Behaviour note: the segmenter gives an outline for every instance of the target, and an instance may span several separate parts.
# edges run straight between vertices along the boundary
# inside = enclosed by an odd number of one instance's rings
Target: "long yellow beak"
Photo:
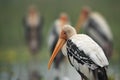
[[[59,38],[59,39],[56,46],[50,59],[48,63],[48,70],[49,70],[54,59],[58,53],[59,51],[63,46],[65,42],[65,39],[63,39]]]

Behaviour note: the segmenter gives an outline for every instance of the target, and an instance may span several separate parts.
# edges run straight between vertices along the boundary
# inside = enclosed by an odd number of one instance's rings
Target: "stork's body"
[[[25,36],[27,44],[28,45],[30,50],[32,54],[34,54],[38,53],[38,50],[41,49],[42,41],[42,36],[43,38],[42,31],[44,22],[43,17],[44,16],[39,15],[37,10],[35,9],[36,8],[31,6],[29,11],[28,14],[24,17],[23,22],[25,32]]]
[[[53,52],[59,38],[60,32],[61,34],[62,29],[65,24],[70,24],[68,17],[69,16],[65,13],[61,13],[59,18],[56,20],[55,21],[51,30],[50,33],[48,41],[48,44],[50,51],[51,56]],[[61,72],[60,65],[63,61],[65,58],[65,56],[63,55],[61,50],[60,50],[58,55],[56,57],[54,61],[54,68],[53,72],[56,73],[55,76],[55,80],[59,80],[61,78],[60,73]],[[67,75],[68,74],[64,75],[67,76]]]
[[[105,20],[100,14],[96,12],[92,12],[89,16],[88,20],[86,21],[84,26],[83,27],[84,30],[87,35],[88,35],[100,45],[104,51],[108,59],[109,58],[110,58],[112,53],[113,45],[113,40],[111,31],[108,25]]]
[[[52,62],[54,58],[57,54],[57,52],[62,46],[62,51],[64,55],[68,56],[69,61],[71,64],[78,72],[81,76],[83,78],[86,80],[90,79],[92,80],[107,80],[107,77],[105,67],[109,64],[107,59],[103,51],[99,45],[88,36],[84,34],[76,34],[76,33],[75,29],[68,25],[67,25],[63,28],[63,32],[62,32],[59,40],[53,53],[52,58],[51,58],[48,66],[50,67],[50,65]],[[90,76],[92,72],[93,78],[91,79],[90,77]],[[90,70],[90,73],[87,73],[84,71],[88,70],[87,72]],[[86,67],[86,70],[82,70],[84,66],[85,69]],[[101,76],[102,78],[99,77]]]
[[[59,36],[60,33],[62,29],[61,22],[60,20],[56,20],[54,24],[50,33],[48,41],[48,45],[50,50],[50,54],[51,56],[53,52],[56,44],[58,40]],[[55,60],[54,61],[54,66],[57,70],[58,68],[59,70],[60,64],[64,58],[64,57],[61,51],[59,51],[60,54],[56,56]]]
[[[70,24],[68,17],[68,15],[67,14],[63,12],[64,13],[61,13],[59,17],[54,23],[50,33],[48,41],[48,45],[50,49],[50,53],[52,54],[56,45],[59,38],[59,36],[64,25],[69,24]],[[54,66],[57,70],[58,68],[59,70],[60,64],[63,60],[64,59],[64,55],[62,54],[60,53],[62,53],[61,50],[59,52],[60,54],[56,56],[55,60],[54,61]]]
[[[91,78],[90,74],[91,74],[89,70],[93,71],[101,67],[101,68],[108,65],[108,62],[105,56],[103,51],[91,38],[84,34],[78,34],[80,35],[75,35],[73,36],[69,39],[68,39],[66,43],[62,49],[63,54],[67,55],[65,54],[67,54],[68,59],[70,63],[81,75],[84,74],[84,76],[81,76],[85,78],[85,75],[89,80],[89,78],[93,79],[93,75]],[[87,70],[82,70],[85,69]],[[85,73],[88,72],[90,73]]]
[[[110,26],[109,26],[104,18],[100,13],[91,11],[89,8],[90,7],[84,7],[80,16],[80,19],[77,26],[76,27],[77,32],[79,33],[80,28],[82,25],[83,30],[85,33],[86,34],[90,36],[94,41],[98,43],[105,53],[105,54],[109,60],[110,56],[111,57],[113,49],[113,39],[112,34],[110,28]]]

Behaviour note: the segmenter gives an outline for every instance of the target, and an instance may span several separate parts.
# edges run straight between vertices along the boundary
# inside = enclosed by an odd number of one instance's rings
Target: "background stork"
[[[68,16],[65,12],[62,12],[59,17],[55,22],[50,32],[49,38],[48,41],[48,45],[50,50],[51,56],[52,54],[54,49],[57,42],[59,38],[60,32],[61,34],[62,27],[66,24],[70,24]],[[61,63],[64,59],[65,58],[62,53],[61,50],[58,52],[62,54],[57,55],[54,61],[54,63],[55,73],[59,75],[56,75],[56,79],[54,80],[59,80],[60,75],[59,77],[60,72],[59,74],[60,70],[60,65]]]
[[[76,27],[78,34],[80,30],[80,26],[82,26],[83,31],[88,35],[96,42],[99,44],[104,51],[106,56],[107,56],[108,59],[111,57],[113,49],[113,39],[112,34],[110,28],[110,27],[107,23],[106,21],[100,13],[96,12],[92,12],[88,7],[84,7],[82,11],[80,17],[80,21],[79,19],[78,23]]]
[[[40,48],[42,44],[42,35],[43,23],[43,21],[44,23],[43,18],[39,13],[35,7],[36,6],[30,6],[30,7],[27,14],[24,18],[23,21],[23,25],[25,30],[25,34],[26,42],[29,47],[30,50],[33,55],[37,53]]]
[[[50,69],[50,67],[54,59],[58,53],[61,48],[62,48],[62,50],[63,54],[67,56],[69,61],[72,66],[76,69],[83,79],[87,80],[91,79],[89,80],[108,80],[107,76],[106,67],[107,66],[109,65],[108,61],[101,47],[93,40],[88,36],[84,34],[76,34],[76,30],[71,26],[69,25],[65,25],[63,28],[58,41],[53,53],[48,64],[48,69]],[[87,70],[83,70],[83,68],[85,69]],[[94,76],[89,76],[92,75]]]
[[[42,78],[39,71],[38,64],[39,66],[39,61],[37,61],[38,57],[37,59],[37,54],[40,49],[41,51],[42,42],[43,36],[42,38],[43,23],[43,18],[39,13],[39,12],[33,4],[31,7],[30,5],[27,15],[24,17],[23,22],[25,32],[25,36],[27,45],[29,48],[29,50],[31,54],[31,59],[27,65],[28,65],[27,67],[29,75],[29,80],[34,80],[34,77],[36,80],[40,80]]]

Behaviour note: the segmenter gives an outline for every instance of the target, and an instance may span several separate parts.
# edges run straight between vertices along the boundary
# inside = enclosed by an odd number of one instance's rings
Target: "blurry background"
[[[39,56],[41,73],[44,75],[45,74],[47,75],[48,70],[47,67],[47,63],[50,55],[48,51],[47,44],[48,33],[51,26],[54,21],[58,16],[60,12],[64,11],[67,12],[70,17],[71,22],[72,26],[75,26],[77,21],[80,14],[80,9],[81,11],[82,7],[86,5],[91,7],[93,11],[97,11],[101,13],[106,19],[112,30],[114,39],[114,53],[111,60],[110,61],[110,65],[113,69],[112,74],[114,74],[115,73],[117,77],[120,76],[120,52],[120,26],[119,28],[120,24],[120,8],[119,10],[120,5],[120,1],[118,0],[74,0],[0,0],[0,80],[6,80],[8,79],[3,79],[3,74],[6,74],[8,71],[12,76],[17,77],[20,75],[20,71],[23,69],[24,73],[24,74],[21,75],[26,75],[28,74],[24,71],[27,70],[28,69],[24,67],[28,66],[25,63],[29,62],[30,56],[28,48],[25,43],[24,30],[22,23],[22,20],[24,16],[27,11],[28,7],[33,4],[36,5],[41,14],[44,16],[44,23],[43,30],[44,38],[43,42],[42,49],[39,53],[40,53]],[[20,69],[20,64],[21,66],[21,70]],[[12,80],[16,80],[15,78]],[[25,80],[27,79],[23,79],[21,80]],[[9,74],[8,77],[10,77]]]

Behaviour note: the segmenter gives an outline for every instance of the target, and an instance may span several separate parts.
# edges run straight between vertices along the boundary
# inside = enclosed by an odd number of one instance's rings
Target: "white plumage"
[[[98,23],[99,27],[103,33],[107,36],[109,40],[112,40],[113,39],[112,34],[110,28],[108,24],[102,15],[101,15],[97,12],[92,12],[90,15],[91,19],[92,18]]]
[[[88,36],[84,34],[79,34],[75,35],[70,38],[75,45],[80,49],[78,50],[83,50],[87,56],[88,56],[98,65],[102,67],[109,65],[108,61],[104,54],[103,50],[101,48],[98,44],[97,45],[95,41],[94,41]],[[63,50],[62,50],[65,55],[67,53],[64,53],[68,51],[63,51],[67,49],[64,49],[65,47],[65,46],[61,49],[63,49]]]
[[[89,16],[83,26],[83,31],[88,35],[96,42],[98,43],[103,50],[108,59],[110,58],[113,50],[113,38],[112,33],[110,29],[110,27],[107,23],[103,16],[101,15],[97,12],[90,12]]]
[[[48,69],[51,64],[53,60],[57,54],[56,54],[59,50],[60,49],[62,48],[62,51],[65,56],[67,56],[70,63],[78,72],[85,80],[90,79],[90,75],[92,74],[90,74],[92,71],[94,76],[91,76],[96,80],[96,79],[101,80],[107,80],[107,76],[106,72],[105,67],[109,65],[109,63],[102,49],[93,39],[88,36],[84,34],[76,34],[76,30],[72,27],[69,25],[65,25],[62,30],[59,41],[58,41],[57,45],[49,62],[48,67]],[[104,78],[100,78],[101,75]],[[93,78],[91,79],[93,80]],[[97,75],[99,76],[96,76]]]

